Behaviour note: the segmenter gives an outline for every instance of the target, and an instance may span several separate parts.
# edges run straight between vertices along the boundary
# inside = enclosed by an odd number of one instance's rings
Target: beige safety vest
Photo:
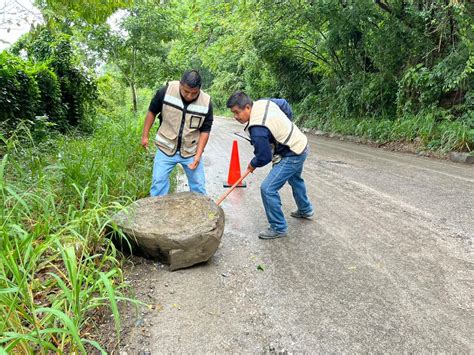
[[[275,139],[279,143],[288,146],[291,151],[298,155],[302,153],[307,145],[307,138],[292,121],[288,119],[283,111],[281,111],[277,104],[269,100],[259,100],[253,103],[249,122],[245,129],[245,130],[250,137],[249,128],[253,126],[264,126],[268,128]]]
[[[179,81],[172,81],[168,83],[168,87],[163,101],[162,116],[161,124],[157,132],[155,139],[155,143],[160,150],[166,155],[171,156],[176,153],[179,135],[182,122],[184,120],[183,128],[181,134],[181,142],[180,153],[182,157],[187,158],[195,155],[197,151],[198,142],[200,134],[200,127],[203,125],[205,117],[209,110],[210,100],[210,96],[201,90],[197,99],[188,105],[186,109],[181,98],[179,87]]]

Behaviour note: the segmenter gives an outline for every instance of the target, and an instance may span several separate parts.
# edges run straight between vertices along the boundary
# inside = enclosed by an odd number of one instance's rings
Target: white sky
[[[42,23],[42,17],[39,10],[33,6],[33,0],[0,0],[0,50],[5,49],[15,42],[20,36],[29,31],[31,24]]]
[[[22,35],[30,30],[31,24],[37,24],[43,21],[40,11],[35,7],[33,5],[34,0],[0,0],[0,51],[7,48],[17,40]],[[127,11],[123,10],[117,10],[107,21],[114,30],[118,31],[118,27],[117,22],[122,18],[127,15]]]

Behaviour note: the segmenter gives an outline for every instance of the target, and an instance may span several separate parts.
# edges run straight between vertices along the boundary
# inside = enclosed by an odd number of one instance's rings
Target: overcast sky
[[[32,23],[36,24],[42,20],[39,10],[33,6],[33,0],[0,0],[0,51],[8,47],[12,44],[23,34],[28,32]]]
[[[0,51],[8,47],[12,44],[22,35],[28,32],[32,23],[37,24],[42,22],[42,17],[40,11],[35,7],[33,5],[34,0],[0,0]],[[107,21],[114,30],[118,31],[118,27],[117,22],[128,13],[124,10],[117,10]]]

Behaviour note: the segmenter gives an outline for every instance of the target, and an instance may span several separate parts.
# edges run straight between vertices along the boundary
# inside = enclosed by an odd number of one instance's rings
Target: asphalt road
[[[314,221],[300,221],[288,216],[295,207],[289,186],[285,186],[281,192],[284,211],[289,221],[289,237],[276,240],[259,240],[256,235],[267,226],[258,186],[270,168],[259,169],[247,179],[248,187],[234,191],[223,203],[226,219],[226,229],[219,249],[209,263],[173,272],[158,263],[137,258],[133,267],[127,267],[126,277],[136,289],[138,298],[152,305],[124,315],[124,329],[120,349],[129,354],[148,349],[151,353],[256,352],[278,353],[353,352],[429,352],[472,353],[474,349],[473,293],[474,167],[323,138],[309,136],[311,151],[303,172],[310,198],[315,206]],[[204,161],[209,195],[215,200],[225,191],[221,184],[227,176],[233,138],[239,141],[241,168],[245,169],[252,155],[251,145],[232,134],[243,127],[232,120],[216,118]]]

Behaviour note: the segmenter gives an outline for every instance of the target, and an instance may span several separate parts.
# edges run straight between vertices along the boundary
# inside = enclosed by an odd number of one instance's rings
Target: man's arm
[[[158,90],[153,98],[150,103],[147,114],[146,116],[142,133],[141,145],[146,149],[148,148],[149,139],[148,138],[150,130],[154,122],[157,115],[159,114],[161,118],[161,114],[163,103],[164,98],[167,89],[167,85]]]
[[[266,165],[271,162],[272,158],[272,149],[270,144],[270,140],[271,134],[267,127],[256,126],[250,128],[250,133],[252,145],[254,146],[254,152],[255,156],[248,165],[247,169],[253,172],[255,168],[262,167]]]
[[[213,122],[213,106],[211,101],[209,104],[209,110],[205,117],[203,124],[200,128],[200,133],[207,132],[209,133],[211,130]]]
[[[142,133],[141,145],[146,149],[148,149],[149,139],[149,132],[155,120],[156,114],[150,111],[148,111],[146,116]]]
[[[200,161],[202,155],[207,144],[209,137],[213,121],[213,112],[212,101],[209,105],[209,110],[205,117],[204,122],[200,129],[200,134],[198,142],[197,152],[194,159],[193,163],[188,164],[190,169],[196,169]]]
[[[196,156],[195,154],[193,163],[188,164],[188,167],[193,170],[196,169],[200,162],[201,157],[207,144],[209,137],[210,132],[201,132],[199,137],[197,151]]]

